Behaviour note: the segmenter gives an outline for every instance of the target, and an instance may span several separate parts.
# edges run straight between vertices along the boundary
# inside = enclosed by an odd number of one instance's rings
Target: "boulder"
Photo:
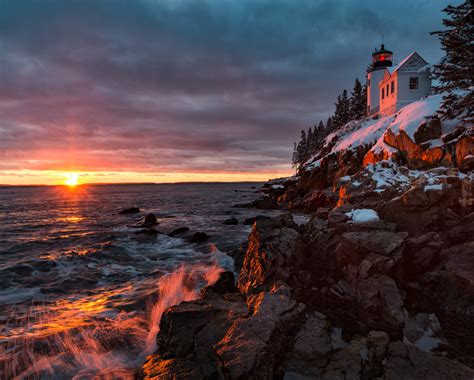
[[[159,223],[156,217],[153,213],[149,213],[138,222],[134,225],[130,227],[137,228],[149,228],[153,226],[158,225]]]
[[[439,118],[435,116],[436,117],[428,118],[422,123],[414,133],[414,137],[415,143],[420,144],[425,142],[429,140],[438,139],[442,136],[441,122]]]
[[[469,167],[469,163],[470,159],[466,161],[466,157],[474,155],[474,136],[464,135],[456,142],[455,149],[456,163],[459,168],[464,171],[463,169],[467,169]]]
[[[233,379],[269,379],[278,377],[277,368],[282,355],[291,342],[289,338],[294,330],[301,322],[304,316],[304,304],[299,304],[288,297],[288,289],[281,285],[270,292],[261,293],[253,297],[248,301],[252,314],[247,318],[242,318],[235,321],[221,341],[215,347],[219,364],[223,373],[226,373],[227,377]]]
[[[130,208],[126,208],[117,213],[120,214],[133,214],[141,212],[139,211],[141,210],[137,207],[132,207]]]
[[[226,225],[238,225],[239,222],[237,218],[233,217],[234,218],[231,218],[224,220],[223,224]]]
[[[144,217],[142,226],[144,227],[148,227],[159,224],[157,219],[155,215],[153,213],[149,213]]]
[[[298,242],[299,234],[296,229],[297,227],[290,215],[272,219],[266,219],[254,224],[249,236],[249,245],[244,260],[242,269],[239,276],[238,287],[244,293],[249,293],[258,292],[271,289],[276,281],[280,280],[288,282],[292,274],[290,269],[296,266],[295,256],[298,255]]]
[[[229,271],[225,271],[220,274],[218,280],[212,285],[206,287],[201,290],[201,297],[206,297],[210,293],[224,295],[222,294],[237,292],[238,290],[235,284],[235,278],[234,273]]]
[[[171,237],[176,237],[184,234],[188,232],[189,230],[189,228],[187,227],[179,227],[175,229],[170,233],[167,235]]]
[[[358,232],[346,232],[342,233],[342,239],[346,241],[354,247],[358,247],[368,252],[374,252],[386,256],[390,256],[394,251],[402,248],[404,241],[408,235],[407,233],[397,233],[381,230],[374,230],[376,231]]]
[[[144,378],[154,378],[153,374],[161,379],[192,378],[217,378],[219,371],[217,359],[213,348],[224,336],[234,321],[248,315],[248,308],[243,297],[237,294],[229,294],[222,297],[210,291],[205,293],[205,297],[199,300],[181,303],[166,310],[160,322],[160,330],[157,337],[157,352],[148,358],[145,373],[149,375]]]
[[[411,345],[400,342],[394,342],[389,344],[386,358],[383,365],[385,374],[383,378],[388,380],[409,379],[453,380],[469,379],[474,377],[474,371],[471,369],[457,362],[452,361],[448,359],[426,353]]]
[[[186,239],[190,243],[202,243],[207,241],[210,237],[209,235],[203,232],[196,232]]]
[[[318,312],[312,312],[309,316],[303,326],[296,335],[294,344],[292,349],[289,353],[285,367],[285,378],[292,378],[287,374],[293,374],[293,376],[307,376],[311,378],[320,377],[322,373],[322,369],[325,365],[332,350],[331,337],[331,326],[325,315]]]

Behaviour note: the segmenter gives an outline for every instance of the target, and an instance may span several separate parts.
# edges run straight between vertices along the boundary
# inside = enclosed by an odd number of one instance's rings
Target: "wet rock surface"
[[[244,207],[274,208],[306,211],[312,216],[306,224],[296,224],[290,212],[275,218],[257,217],[243,221],[252,227],[247,244],[229,253],[235,259],[236,277],[225,273],[215,285],[202,291],[202,299],[181,304],[168,310],[161,322],[157,352],[149,358],[143,369],[144,378],[252,379],[474,379],[474,176],[472,172],[473,130],[459,128],[443,136],[440,122],[435,118],[426,118],[412,137],[403,131],[384,133],[384,142],[392,151],[391,162],[382,153],[378,156],[368,145],[333,153],[330,146],[323,149],[318,165],[300,170],[297,176],[270,182],[262,188],[265,198]],[[353,212],[368,210],[377,217],[366,221],[353,220]],[[430,146],[433,140],[442,140],[443,146]]]
[[[452,238],[450,229],[421,234],[399,231],[396,224],[382,221],[353,224],[350,220],[325,220],[315,215],[306,225],[298,226],[289,213],[276,218],[258,221],[253,225],[237,284],[231,272],[224,272],[214,286],[203,289],[201,300],[183,303],[168,310],[161,321],[157,354],[151,355],[143,369],[144,378],[169,379],[173,378],[226,379],[332,379],[336,378],[371,379],[467,379],[473,376],[472,344],[474,337],[470,328],[474,311],[474,247],[470,236],[458,245]],[[470,214],[459,221],[464,231],[473,228],[474,218]]]

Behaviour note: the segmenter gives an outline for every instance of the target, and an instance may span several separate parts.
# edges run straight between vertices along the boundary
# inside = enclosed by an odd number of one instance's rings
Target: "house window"
[[[391,92],[393,95],[394,91],[394,81],[392,81],[391,84]]]
[[[382,99],[384,99],[385,95],[385,91],[384,90],[386,89],[382,88]]]
[[[409,80],[409,89],[411,90],[418,89],[418,77],[410,77]]]
[[[389,92],[389,84],[387,84],[386,87],[386,94],[388,98]]]

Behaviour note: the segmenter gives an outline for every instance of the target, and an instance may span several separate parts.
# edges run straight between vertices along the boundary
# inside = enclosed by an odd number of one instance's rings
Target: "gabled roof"
[[[423,61],[424,62],[423,66],[427,65],[429,63],[423,59],[415,50],[398,64],[394,67],[388,68],[390,74],[394,74],[393,73],[398,71],[410,61],[412,60],[412,58],[416,57]]]

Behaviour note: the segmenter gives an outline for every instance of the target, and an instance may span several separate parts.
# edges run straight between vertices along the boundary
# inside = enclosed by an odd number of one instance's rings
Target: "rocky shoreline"
[[[140,372],[141,377],[147,379],[399,379],[474,379],[474,181],[473,168],[474,142],[472,130],[463,129],[448,137],[436,159],[419,144],[424,130],[426,139],[438,136],[442,130],[421,124],[416,143],[402,133],[385,142],[392,148],[391,157],[376,157],[371,146],[361,146],[331,154],[329,148],[301,169],[297,177],[269,182],[264,188],[266,196],[252,204],[239,206],[286,209],[290,211],[276,218],[255,220],[247,243],[233,253],[239,278],[226,271],[217,283],[203,290],[201,299],[171,307],[161,319],[157,352],[149,357]],[[291,210],[303,210],[311,214],[309,222],[300,226],[293,221]],[[342,136],[333,136],[333,147]]]

